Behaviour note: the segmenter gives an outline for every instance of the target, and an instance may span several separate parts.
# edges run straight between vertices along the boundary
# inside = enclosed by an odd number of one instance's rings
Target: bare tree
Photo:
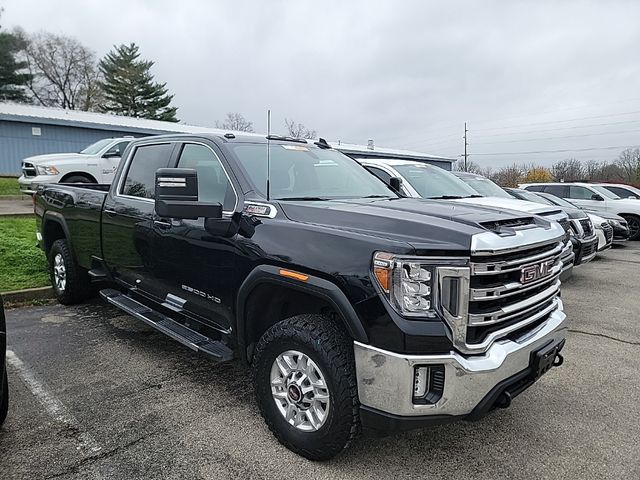
[[[499,185],[505,187],[517,187],[519,183],[521,183],[525,170],[522,165],[512,164],[514,165],[502,167],[493,174],[491,179]]]
[[[582,180],[585,176],[585,172],[582,163],[576,159],[568,159],[556,163],[549,169],[555,181],[564,181],[569,182]]]
[[[218,121],[217,120],[215,124],[217,128],[228,130],[247,132],[254,132],[253,126],[253,122],[247,120],[239,113],[231,112],[227,114],[226,119],[222,122]]]
[[[640,149],[629,149],[622,151],[615,163],[620,169],[623,176],[623,180],[630,183],[640,182]]]
[[[486,169],[484,169],[474,161],[468,159],[467,161],[466,170],[467,172],[479,174],[483,175]],[[465,171],[465,163],[464,159],[458,159],[455,164],[454,169],[458,171]]]
[[[47,33],[41,33],[33,35],[27,35],[22,31],[17,31],[24,42],[24,56],[31,78],[28,88],[35,102],[42,105],[81,110],[96,110],[100,100],[101,90],[99,86],[99,73],[97,67],[97,62],[94,52],[84,46],[75,38]]]
[[[317,136],[317,131],[308,129],[301,123],[297,123],[292,119],[290,120],[285,118],[285,124],[288,131],[288,135],[294,138],[315,139]]]

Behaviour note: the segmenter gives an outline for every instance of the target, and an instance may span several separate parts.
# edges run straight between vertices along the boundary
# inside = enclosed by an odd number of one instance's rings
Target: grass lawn
[[[18,182],[16,178],[8,178],[0,177],[0,197],[2,196],[17,195],[21,195],[19,188]]]
[[[50,285],[46,260],[44,254],[36,245],[35,233],[36,229],[35,219],[31,217],[0,217],[0,292],[39,287]]]

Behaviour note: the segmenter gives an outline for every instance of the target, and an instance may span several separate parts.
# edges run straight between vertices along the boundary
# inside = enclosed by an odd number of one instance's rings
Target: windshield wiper
[[[372,198],[395,198],[388,195],[367,195],[369,196],[360,197],[363,198],[369,199]]]
[[[284,201],[326,201],[331,199],[326,198],[310,196],[301,196],[299,197],[286,197],[278,198],[275,200]]]
[[[437,199],[450,200],[456,199],[477,198],[481,198],[482,196],[483,195],[478,195],[474,194],[474,195],[463,196],[457,195],[444,195],[440,196],[428,197],[430,199]]]

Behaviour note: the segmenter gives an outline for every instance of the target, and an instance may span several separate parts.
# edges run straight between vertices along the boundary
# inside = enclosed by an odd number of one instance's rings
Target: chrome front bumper
[[[508,339],[496,341],[483,355],[464,356],[453,351],[447,354],[435,355],[405,355],[387,351],[354,341],[354,348],[359,398],[362,405],[386,413],[402,416],[426,416],[433,415],[464,416],[470,414],[498,384],[527,369],[530,365],[531,354],[551,341],[559,341],[565,338],[569,322],[563,311],[562,301],[558,297],[556,308],[544,323],[513,341]],[[439,365],[445,366],[445,379],[443,395],[436,404],[413,404],[414,366]]]

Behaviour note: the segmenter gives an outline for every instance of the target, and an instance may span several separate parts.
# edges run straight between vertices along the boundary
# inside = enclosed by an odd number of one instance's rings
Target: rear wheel
[[[259,341],[253,362],[257,399],[261,413],[271,431],[282,444],[294,452],[311,460],[328,460],[349,446],[359,431],[359,407],[352,345],[346,332],[328,318],[318,315],[300,315],[280,322],[270,328]]]
[[[72,175],[63,179],[60,183],[97,183],[92,179],[87,176],[79,174],[75,174],[77,175]]]
[[[629,238],[631,240],[640,240],[640,216],[632,215],[620,215],[627,221],[630,235]]]
[[[8,377],[6,368],[4,372],[4,377],[1,381],[3,382],[2,397],[0,400],[0,426],[4,423],[8,413],[9,398],[8,385]]]
[[[57,300],[64,305],[70,305],[78,303],[88,298],[94,293],[87,272],[78,265],[72,254],[66,239],[59,239],[54,242],[49,253],[49,260],[50,278]]]

